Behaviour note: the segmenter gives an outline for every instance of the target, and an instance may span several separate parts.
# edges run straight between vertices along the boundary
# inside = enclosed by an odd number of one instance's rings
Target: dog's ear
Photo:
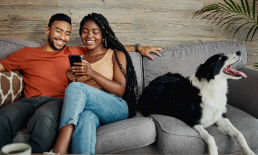
[[[202,64],[197,68],[196,75],[195,73],[196,79],[197,77],[200,82],[203,77],[202,72],[204,71],[203,64]]]
[[[208,72],[207,75],[207,80],[208,82],[213,79],[214,79],[214,75],[213,72]]]
[[[214,74],[213,72],[214,66],[211,66],[207,67],[207,65],[201,64],[197,69],[195,76],[197,77],[200,82],[202,78],[206,79],[208,82],[212,79],[214,79]]]
[[[217,64],[213,63],[212,64],[211,63],[207,72],[207,77],[206,77],[208,82],[213,79],[215,78],[215,69],[216,65]]]

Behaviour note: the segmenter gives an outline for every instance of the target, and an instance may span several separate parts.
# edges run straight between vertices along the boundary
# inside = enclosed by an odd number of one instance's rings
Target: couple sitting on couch
[[[56,14],[52,16],[46,29],[47,39],[46,44],[42,47],[31,48],[26,47],[15,52],[6,58],[0,61],[0,71],[4,71],[21,70],[26,84],[24,91],[25,97],[5,106],[0,109],[0,147],[12,142],[13,139],[23,123],[28,121],[27,130],[31,135],[29,143],[32,147],[32,153],[41,153],[45,151],[52,151],[46,153],[66,153],[70,144],[72,154],[95,154],[96,136],[96,128],[102,124],[106,124],[121,120],[126,119],[135,115],[135,94],[134,89],[137,85],[136,75],[134,69],[131,59],[127,51],[134,51],[135,47],[131,45],[123,46],[118,40],[109,25],[105,17],[100,14],[93,13],[84,17],[81,22],[79,32],[82,41],[85,47],[70,47],[66,46],[70,38],[71,30],[71,18],[64,14]],[[148,53],[153,52],[160,56],[159,52],[162,48],[141,46],[138,51],[143,55],[153,59]],[[70,67],[68,60],[68,55],[81,55],[82,62],[73,63],[76,66]],[[58,124],[60,130],[57,138]]]

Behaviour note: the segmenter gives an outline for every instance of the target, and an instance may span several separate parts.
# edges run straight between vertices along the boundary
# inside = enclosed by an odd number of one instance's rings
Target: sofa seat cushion
[[[165,154],[208,154],[208,149],[207,144],[201,138],[198,132],[183,122],[175,118],[167,116],[157,115],[155,114],[151,116],[155,123],[157,131],[157,143],[159,151]],[[242,133],[251,149],[254,150],[258,149],[258,120],[252,116],[232,106],[228,105],[228,110],[227,117],[236,128]],[[210,135],[212,135],[215,139],[219,154],[237,153],[241,152],[240,146],[236,143],[234,139],[222,132],[214,125],[207,128],[206,129]]]
[[[149,145],[156,141],[156,132],[155,125],[151,117],[137,117],[135,118],[131,118],[126,120],[120,121],[106,125],[98,127],[97,130],[97,136],[96,153],[99,154],[115,153],[120,151],[134,149],[132,148],[137,148]]]
[[[137,117],[135,118],[127,119],[125,120],[101,126],[97,129],[97,136],[96,153],[99,154],[113,153],[121,151],[124,151],[149,145],[155,142],[156,136],[155,124],[154,123],[151,117]],[[13,140],[14,143],[20,142],[27,143],[30,136],[27,132],[27,131],[28,130],[25,129],[18,131],[16,136]]]

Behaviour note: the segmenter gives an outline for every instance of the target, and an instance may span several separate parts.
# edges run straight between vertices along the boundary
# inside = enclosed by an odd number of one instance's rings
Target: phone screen
[[[81,56],[79,55],[69,55],[68,58],[69,56],[70,65],[71,67],[75,65],[72,63],[78,62],[82,62]]]

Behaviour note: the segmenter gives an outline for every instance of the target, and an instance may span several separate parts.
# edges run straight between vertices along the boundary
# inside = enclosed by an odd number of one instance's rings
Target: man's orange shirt
[[[6,58],[0,61],[0,63],[4,66],[7,71],[17,70],[21,70],[23,74],[24,81],[26,84],[24,89],[25,97],[35,97],[46,96],[51,97],[64,98],[65,89],[68,85],[68,80],[66,76],[66,71],[70,66],[68,55],[80,55],[84,54],[87,50],[86,48],[77,46],[78,47],[65,47],[62,51],[58,52],[51,52],[43,51],[41,47],[32,48],[30,47],[26,47],[15,52],[11,54]]]

